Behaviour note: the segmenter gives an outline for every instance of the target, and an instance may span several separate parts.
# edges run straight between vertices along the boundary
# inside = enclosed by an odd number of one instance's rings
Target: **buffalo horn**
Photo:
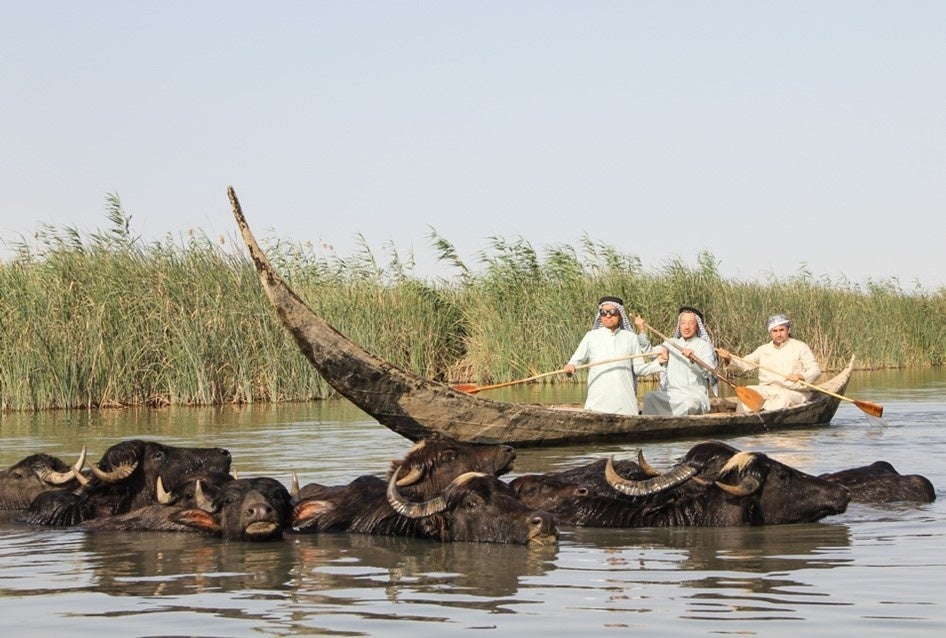
[[[173,495],[165,490],[162,479],[159,475],[156,481],[156,496],[157,500],[160,504],[167,505],[172,504],[174,500]]]
[[[81,451],[78,459],[74,465],[66,472],[57,472],[52,470],[47,466],[45,466],[37,472],[38,477],[45,482],[54,485],[61,485],[78,478],[85,463],[87,451],[85,445]]]
[[[646,496],[658,493],[684,483],[697,473],[697,469],[689,465],[678,465],[666,473],[644,480],[637,481],[626,479],[617,474],[613,466],[613,456],[608,459],[605,471],[605,475],[608,482],[614,489],[628,496]]]
[[[638,464],[642,471],[648,476],[653,477],[660,476],[661,473],[655,469],[646,462],[644,458],[642,449],[638,449]]]
[[[290,495],[293,500],[296,501],[300,498],[300,489],[299,479],[297,474],[294,470],[291,474],[291,480]]]
[[[409,473],[397,481],[397,486],[400,487],[416,484],[424,475],[423,470],[416,466],[411,466]]]
[[[738,485],[733,485],[717,481],[716,480],[715,485],[726,492],[735,496],[749,496],[759,489],[761,484],[759,479],[746,473]]]
[[[204,494],[201,482],[199,479],[195,482],[195,491],[194,495],[195,505],[201,510],[212,513],[213,511],[213,502]]]
[[[137,460],[133,463],[120,465],[114,469],[108,472],[101,470],[97,465],[92,465],[91,469],[94,475],[102,481],[106,483],[117,483],[123,480],[132,474],[138,465]]]
[[[446,509],[447,505],[446,501],[442,496],[438,496],[430,500],[423,502],[411,502],[404,499],[400,494],[397,488],[400,468],[397,468],[389,479],[387,491],[387,498],[390,505],[400,515],[410,518],[420,518],[432,515],[440,512]]]

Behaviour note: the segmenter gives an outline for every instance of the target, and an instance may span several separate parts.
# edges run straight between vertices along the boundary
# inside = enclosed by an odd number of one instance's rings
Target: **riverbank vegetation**
[[[780,280],[749,282],[723,280],[712,253],[698,254],[695,267],[674,259],[653,271],[644,269],[635,255],[585,237],[578,246],[550,246],[539,252],[524,239],[493,238],[476,265],[464,263],[448,240],[432,233],[431,246],[449,276],[432,280],[413,276],[411,261],[391,249],[382,265],[365,243],[352,257],[320,256],[308,245],[260,238],[275,266],[318,313],[353,340],[387,360],[424,376],[448,382],[496,383],[561,368],[590,324],[597,300],[603,293],[622,296],[629,311],[638,312],[660,332],[672,333],[680,304],[701,307],[717,345],[744,355],[766,340],[765,318],[778,312],[792,317],[794,335],[808,343],[826,370],[838,370],[855,354],[858,368],[943,366],[946,350],[946,291],[903,290],[896,280],[857,284],[819,280],[806,273]],[[306,400],[331,396],[331,390],[313,371],[274,314],[241,245],[192,233],[183,239],[145,242],[134,236],[117,195],[107,197],[108,229],[83,235],[73,228],[43,228],[31,239],[12,246],[15,256],[0,264],[0,404],[4,410]],[[551,377],[548,382],[566,382],[568,377]]]

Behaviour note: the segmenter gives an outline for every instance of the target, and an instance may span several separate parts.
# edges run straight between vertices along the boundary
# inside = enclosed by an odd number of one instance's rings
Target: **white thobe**
[[[717,361],[714,348],[710,342],[705,339],[695,336],[687,340],[679,336],[657,346],[668,350],[669,358],[666,367],[666,388],[644,394],[642,415],[673,415],[677,416],[710,412],[708,382],[713,376],[712,372],[696,363],[690,362],[673,345],[692,350],[695,357],[715,369]],[[655,360],[648,363],[639,370],[639,374],[645,375],[660,371],[661,364]]]
[[[636,393],[636,370],[644,364],[639,358],[588,367],[587,392],[584,408],[588,410],[628,415],[635,415],[639,414]],[[637,334],[628,330],[619,329],[613,332],[609,328],[603,327],[586,332],[569,361],[570,364],[577,365],[637,354],[644,352]]]
[[[814,383],[821,375],[821,369],[808,345],[801,341],[789,337],[779,348],[772,341],[764,344],[742,359],[752,364],[758,364],[759,385],[747,386],[758,392],[765,399],[763,410],[775,410],[797,405],[809,400],[811,393],[804,384],[787,380],[783,375],[800,374],[807,383]],[[731,360],[730,367],[742,371],[751,370],[755,367],[734,359]],[[775,374],[762,368],[766,368],[782,374]],[[744,407],[740,402],[740,409],[744,411]]]

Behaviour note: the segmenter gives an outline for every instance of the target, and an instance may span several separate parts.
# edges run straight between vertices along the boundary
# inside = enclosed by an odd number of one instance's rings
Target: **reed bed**
[[[539,252],[524,239],[492,238],[474,266],[464,263],[448,240],[431,233],[431,244],[449,275],[432,281],[413,276],[413,263],[388,246],[388,262],[381,266],[365,241],[351,258],[319,257],[309,245],[276,240],[263,243],[276,267],[319,314],[356,342],[397,365],[444,382],[496,383],[561,368],[594,318],[598,296],[622,295],[626,307],[665,333],[672,333],[679,305],[693,305],[702,309],[716,344],[745,355],[767,339],[765,317],[778,312],[791,316],[794,335],[808,342],[826,370],[840,369],[853,354],[860,368],[940,366],[946,357],[946,291],[903,290],[896,280],[858,284],[817,280],[805,272],[785,280],[742,282],[722,279],[712,253],[700,253],[693,267],[676,258],[648,271],[637,257],[586,237],[577,246],[550,246]],[[223,237],[214,242],[199,233],[147,244],[134,236],[117,196],[108,196],[109,228],[85,236],[74,229],[42,228],[31,242],[14,245],[15,257],[0,265],[0,403],[3,409],[94,408],[115,406],[299,401],[331,396],[331,389],[313,370],[274,315],[242,248]]]

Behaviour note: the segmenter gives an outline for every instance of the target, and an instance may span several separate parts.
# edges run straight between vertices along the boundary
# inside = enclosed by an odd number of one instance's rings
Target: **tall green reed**
[[[321,256],[308,244],[273,240],[263,244],[275,266],[314,310],[351,339],[396,365],[444,382],[501,382],[561,368],[593,320],[600,295],[620,295],[627,308],[664,333],[672,333],[680,305],[700,307],[716,343],[742,355],[768,339],[765,318],[783,312],[792,318],[794,335],[808,342],[826,370],[842,368],[853,353],[860,367],[941,366],[946,358],[946,291],[903,290],[897,281],[869,282],[863,285],[814,279],[809,273],[760,283],[724,280],[712,253],[700,252],[693,267],[676,258],[646,271],[637,256],[583,236],[578,246],[558,245],[537,250],[524,239],[493,237],[472,266],[463,262],[450,242],[431,231],[430,240],[440,262],[454,274],[432,281],[413,276],[414,259],[387,245],[384,265],[360,237],[360,249],[351,257]],[[274,314],[242,249],[223,237],[213,241],[197,232],[148,244],[136,237],[117,196],[107,197],[108,228],[85,236],[73,228],[42,228],[31,241],[14,245],[14,258],[0,265],[0,399],[3,409],[29,409],[305,400],[330,396],[331,390],[304,359]]]

